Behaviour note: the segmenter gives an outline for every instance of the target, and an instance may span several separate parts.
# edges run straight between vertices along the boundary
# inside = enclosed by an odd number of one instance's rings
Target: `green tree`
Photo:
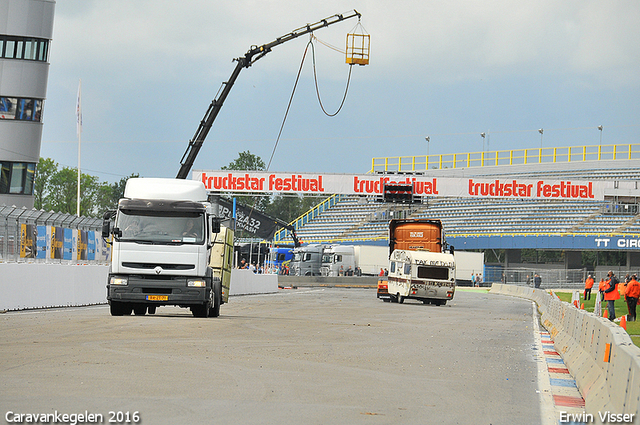
[[[47,196],[47,205],[51,205],[53,211],[71,214],[76,214],[77,184],[77,171],[68,167],[63,167],[62,169],[56,172],[50,177],[48,190],[50,194],[55,194],[55,196]]]
[[[266,213],[272,216],[287,222],[291,222],[325,199],[325,197],[303,195],[283,196],[279,194],[272,197],[270,202],[267,206],[265,210]]]
[[[250,171],[263,171],[266,167],[264,161],[258,156],[251,153],[247,150],[239,153],[239,156],[228,165],[220,168],[223,170]],[[264,211],[269,203],[268,195],[265,192],[260,194],[252,195],[242,195],[236,196],[237,202],[260,211]]]
[[[40,158],[36,171],[34,183],[34,206],[38,209],[43,209],[49,211],[60,212],[75,215],[77,211],[77,169],[66,167],[58,170],[58,164],[50,158]],[[113,184],[99,181],[97,177],[81,173],[80,184],[80,216],[101,217],[106,210],[116,208],[119,199],[124,196],[124,189],[128,179],[140,176],[136,174],[121,179]]]
[[[96,211],[98,218],[108,210],[116,209],[119,199],[124,198],[124,190],[128,179],[139,177],[139,174],[132,174],[129,176],[121,179],[113,184],[103,183],[98,187],[95,195]]]
[[[238,158],[233,161],[227,166],[220,167],[223,170],[231,170],[254,171],[262,171],[266,169],[266,166],[264,162],[259,156],[252,154],[248,151],[240,152]]]
[[[40,158],[36,170],[34,181],[34,207],[37,209],[51,210],[51,206],[48,202],[49,192],[49,183],[51,176],[57,172],[58,164],[50,158]]]

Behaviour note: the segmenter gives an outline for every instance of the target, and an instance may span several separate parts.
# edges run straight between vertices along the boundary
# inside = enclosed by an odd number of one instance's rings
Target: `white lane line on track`
[[[537,304],[532,301],[532,317],[534,338],[536,349],[535,359],[537,364],[538,372],[538,385],[540,397],[540,403],[541,425],[555,425],[558,423],[556,414],[556,410],[554,402],[546,360],[544,356],[540,333],[540,329],[537,308]]]

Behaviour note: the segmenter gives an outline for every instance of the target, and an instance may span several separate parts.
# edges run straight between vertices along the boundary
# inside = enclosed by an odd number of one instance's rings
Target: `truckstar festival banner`
[[[209,192],[277,192],[282,193],[383,195],[385,185],[395,184],[402,185],[413,185],[414,195],[427,196],[486,198],[513,198],[583,200],[603,200],[605,189],[612,186],[612,182],[597,180],[568,180],[501,178],[488,179],[470,178],[449,178],[409,175],[371,175],[284,173],[232,171],[193,171],[192,178],[203,182]]]

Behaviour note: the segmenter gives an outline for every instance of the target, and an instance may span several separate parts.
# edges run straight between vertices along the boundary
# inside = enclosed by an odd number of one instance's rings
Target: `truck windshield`
[[[153,213],[120,210],[115,226],[122,230],[122,235],[118,240],[135,242],[165,244],[202,244],[204,240],[205,218],[202,213],[192,213],[182,212],[178,213],[153,211]]]
[[[445,267],[422,266],[418,266],[417,273],[418,278],[428,279],[445,280],[449,280],[449,269]]]
[[[322,263],[332,263],[333,259],[333,255],[331,254],[323,254],[322,259]]]

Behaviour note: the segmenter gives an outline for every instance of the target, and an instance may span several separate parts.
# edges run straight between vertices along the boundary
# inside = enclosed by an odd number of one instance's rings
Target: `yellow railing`
[[[511,165],[554,163],[611,160],[623,160],[640,159],[640,144],[618,144],[614,145],[600,145],[565,147],[522,149],[466,153],[431,155],[386,157],[372,158],[372,166],[370,172],[389,171],[424,171],[430,169],[463,168]]]

